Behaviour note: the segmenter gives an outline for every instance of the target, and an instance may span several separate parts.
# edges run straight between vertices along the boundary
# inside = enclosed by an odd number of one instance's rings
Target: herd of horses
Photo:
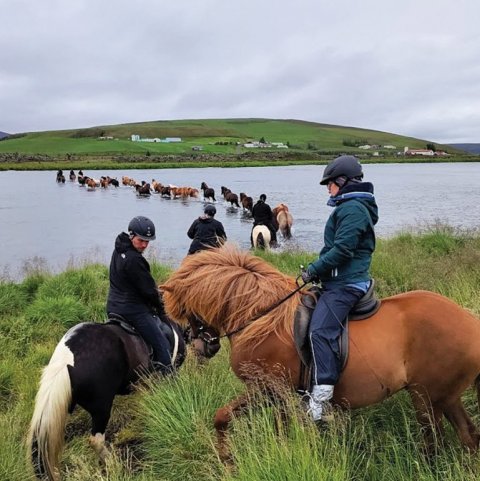
[[[140,181],[128,176],[122,176],[121,181],[109,176],[103,176],[96,178],[86,175],[80,170],[77,174],[71,169],[69,176],[71,182],[77,181],[80,186],[86,187],[90,192],[100,188],[119,187],[120,185],[133,187],[138,196],[146,197],[155,194],[167,199],[178,199],[199,198],[201,190],[204,202],[217,202],[214,188],[208,186],[206,182],[202,182],[199,189],[189,186],[178,186],[170,184],[163,184],[153,179],[150,183],[144,180]],[[293,217],[285,203],[281,203],[272,209],[272,224],[276,231],[279,231],[284,239],[291,239],[292,232]],[[248,215],[252,215],[253,205],[253,198],[242,191],[238,195],[225,186],[221,186],[221,194],[225,202],[232,207],[240,208]],[[252,248],[267,249],[271,247],[271,232],[264,226],[257,226],[252,229]],[[62,170],[57,170],[56,183],[65,183],[65,177]]]

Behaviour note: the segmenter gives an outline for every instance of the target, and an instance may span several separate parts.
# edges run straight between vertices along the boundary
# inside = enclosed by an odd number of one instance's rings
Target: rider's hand
[[[308,270],[304,269],[306,270],[302,270],[301,275],[301,277],[304,283],[307,284],[313,280],[313,276],[310,275],[308,271]]]

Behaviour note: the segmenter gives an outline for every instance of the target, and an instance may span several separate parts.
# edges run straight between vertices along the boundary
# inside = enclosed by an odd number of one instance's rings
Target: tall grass
[[[159,381],[150,380],[133,395],[117,398],[106,436],[113,454],[103,469],[86,442],[90,427],[88,415],[79,408],[69,419],[66,435],[66,448],[62,461],[63,479],[68,481],[93,480],[103,481],[204,480],[240,481],[261,480],[328,480],[368,481],[417,479],[423,481],[475,480],[480,476],[480,458],[463,452],[453,431],[448,426],[445,440],[434,459],[429,461],[422,455],[423,440],[407,395],[400,394],[379,405],[353,412],[337,413],[335,424],[320,431],[307,420],[299,399],[292,393],[285,393],[286,424],[279,422],[279,410],[260,397],[256,399],[257,408],[234,420],[230,440],[234,465],[229,467],[220,462],[215,447],[213,420],[216,410],[243,392],[244,386],[233,374],[229,366],[229,346],[226,341],[215,358],[201,366],[193,356],[188,357],[177,376]],[[69,326],[84,320],[102,321],[108,286],[107,267],[93,264],[69,269],[57,275],[35,269],[19,284],[7,281],[0,282],[0,440],[0,480],[17,481],[31,480],[31,471],[26,461],[25,436],[31,415],[41,368],[47,363],[56,344]],[[391,239],[379,241],[372,267],[379,295],[383,297],[413,289],[427,289],[442,293],[480,316],[480,234],[476,232],[458,232],[446,226],[437,225],[421,233],[405,232]],[[297,276],[300,264],[306,265],[317,256],[312,252],[258,253],[285,273]],[[480,425],[480,411],[472,392],[465,395],[466,408]],[[160,282],[169,275],[169,268],[152,262],[152,272]]]

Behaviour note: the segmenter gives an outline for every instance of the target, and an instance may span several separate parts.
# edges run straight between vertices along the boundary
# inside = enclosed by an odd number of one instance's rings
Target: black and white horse
[[[97,323],[85,322],[75,326],[66,333],[57,345],[48,365],[43,370],[31,423],[28,443],[31,450],[30,457],[36,476],[41,479],[59,480],[59,459],[63,447],[67,417],[78,404],[91,415],[92,423],[90,443],[103,461],[108,453],[105,443],[105,431],[109,420],[114,397],[119,394],[130,394],[133,385],[144,373],[148,372],[150,363],[150,349],[140,336],[131,331],[127,331],[117,323]],[[178,367],[183,363],[186,353],[186,348],[182,329],[172,321],[170,326],[164,325],[171,346],[170,353],[173,366]]]
[[[257,225],[252,228],[251,239],[253,248],[262,249],[266,249],[268,250],[271,246],[271,233],[268,227],[264,225]]]

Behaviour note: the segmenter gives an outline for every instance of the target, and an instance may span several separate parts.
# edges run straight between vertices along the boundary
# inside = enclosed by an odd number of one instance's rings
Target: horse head
[[[213,357],[217,354],[221,347],[220,340],[220,336],[217,330],[213,327],[206,324],[198,316],[189,316],[189,327],[186,331],[188,334],[186,342],[191,344],[197,356],[208,359]]]

